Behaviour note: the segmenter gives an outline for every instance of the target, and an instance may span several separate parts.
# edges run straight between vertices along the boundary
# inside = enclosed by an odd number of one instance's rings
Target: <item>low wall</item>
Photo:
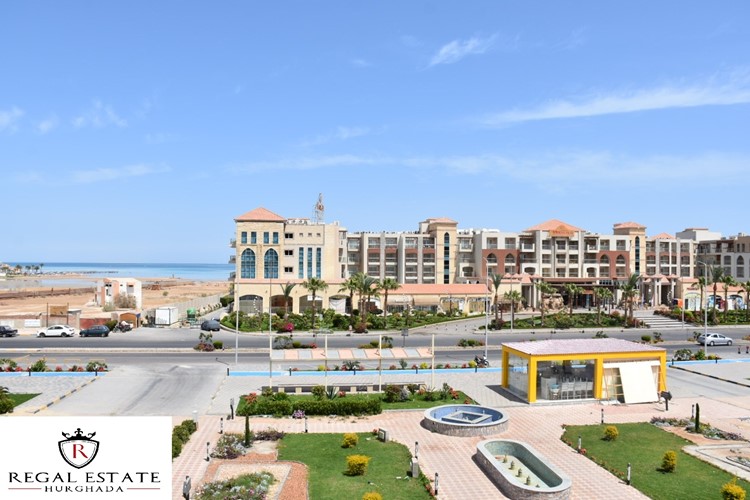
[[[476,405],[445,405],[427,409],[424,413],[424,417],[422,421],[422,426],[428,430],[445,435],[460,437],[487,436],[501,433],[507,430],[509,424],[508,417],[498,410]],[[489,415],[490,419],[476,424],[466,423],[458,423],[440,420],[442,417],[463,410],[475,414]]]

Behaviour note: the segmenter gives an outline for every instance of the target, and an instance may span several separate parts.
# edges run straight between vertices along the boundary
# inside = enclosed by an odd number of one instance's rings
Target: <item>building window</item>
[[[635,274],[640,274],[640,237],[636,237],[635,240]]]
[[[274,244],[278,244],[279,242],[279,233],[277,232],[273,232],[272,237],[273,237],[272,242]]]
[[[299,252],[298,261],[298,278],[303,279],[304,277],[304,248],[300,247],[298,251]]]
[[[241,244],[247,244],[247,233],[248,232],[245,231],[241,232]]]
[[[294,251],[290,249],[285,249],[284,252],[284,256],[292,256],[294,255]]]
[[[322,249],[317,247],[316,252],[316,276],[317,278],[321,278],[321,267],[322,253]]]
[[[443,244],[444,248],[443,271],[443,284],[450,284],[450,237],[449,233],[444,233],[444,242]]]
[[[269,244],[269,232],[264,232],[263,235],[263,243],[265,244]]]
[[[245,249],[241,255],[241,278],[255,279],[255,252],[250,249]]]
[[[256,244],[257,242],[257,233],[254,231],[252,231],[251,234],[251,244]]]
[[[264,260],[264,278],[268,279],[277,278],[279,277],[278,258],[278,254],[274,249],[270,249],[265,253]]]
[[[293,272],[293,267],[284,267],[284,273],[287,274],[292,274]]]
[[[293,233],[285,233],[284,236],[285,239],[293,239],[294,237]]]
[[[312,275],[312,269],[313,257],[312,248],[308,248],[307,251],[307,275],[308,279],[313,276]]]

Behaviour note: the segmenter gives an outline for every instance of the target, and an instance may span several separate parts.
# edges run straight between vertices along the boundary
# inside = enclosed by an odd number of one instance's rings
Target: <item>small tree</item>
[[[674,472],[677,462],[677,456],[675,452],[670,450],[665,453],[663,457],[661,470],[664,472]]]
[[[358,435],[355,433],[344,433],[343,439],[342,448],[349,448],[356,447],[358,443]]]
[[[346,474],[350,476],[358,476],[363,475],[367,472],[367,467],[371,458],[367,456],[363,455],[351,455],[347,457],[347,470]]]

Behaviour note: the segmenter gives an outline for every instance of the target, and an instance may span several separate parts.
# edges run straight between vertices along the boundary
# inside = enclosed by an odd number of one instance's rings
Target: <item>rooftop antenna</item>
[[[319,193],[317,202],[314,206],[313,213],[313,222],[315,224],[324,222],[324,216],[325,210],[323,202],[323,197],[322,193]]]

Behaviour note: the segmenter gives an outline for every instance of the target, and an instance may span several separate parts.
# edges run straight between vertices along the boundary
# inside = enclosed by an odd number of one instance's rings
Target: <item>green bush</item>
[[[88,372],[103,371],[107,371],[108,368],[106,363],[102,361],[90,361],[86,366],[86,371]]]
[[[607,441],[614,441],[618,438],[619,434],[619,432],[616,426],[610,425],[605,428],[603,439]]]
[[[314,397],[318,400],[320,400],[324,399],[326,395],[326,391],[325,386],[321,385],[317,385],[312,388],[312,393]]]
[[[221,341],[213,341],[213,345],[214,349],[219,350],[223,349],[223,342]]]
[[[665,472],[674,472],[677,462],[677,456],[675,452],[670,450],[665,453],[663,457],[662,462],[661,470]]]
[[[650,343],[651,341],[651,336],[649,335],[642,335],[641,338],[642,341],[645,342]]]
[[[183,442],[179,437],[174,434],[172,436],[172,457],[173,459],[177,457],[181,454],[182,448],[184,443]]]
[[[363,455],[351,455],[347,457],[347,470],[346,474],[350,476],[359,476],[365,474],[370,460],[370,457]]]
[[[230,304],[233,303],[234,299],[233,295],[226,295],[219,298],[222,307],[226,307]]]
[[[384,402],[391,403],[396,402],[400,400],[400,396],[401,390],[398,386],[390,384],[385,387],[384,396]]]
[[[0,414],[5,414],[13,412],[14,404],[12,399],[6,395],[2,395],[0,398]]]
[[[107,321],[104,323],[109,329],[111,331],[117,326],[118,322],[118,320],[113,319],[108,321]]]

